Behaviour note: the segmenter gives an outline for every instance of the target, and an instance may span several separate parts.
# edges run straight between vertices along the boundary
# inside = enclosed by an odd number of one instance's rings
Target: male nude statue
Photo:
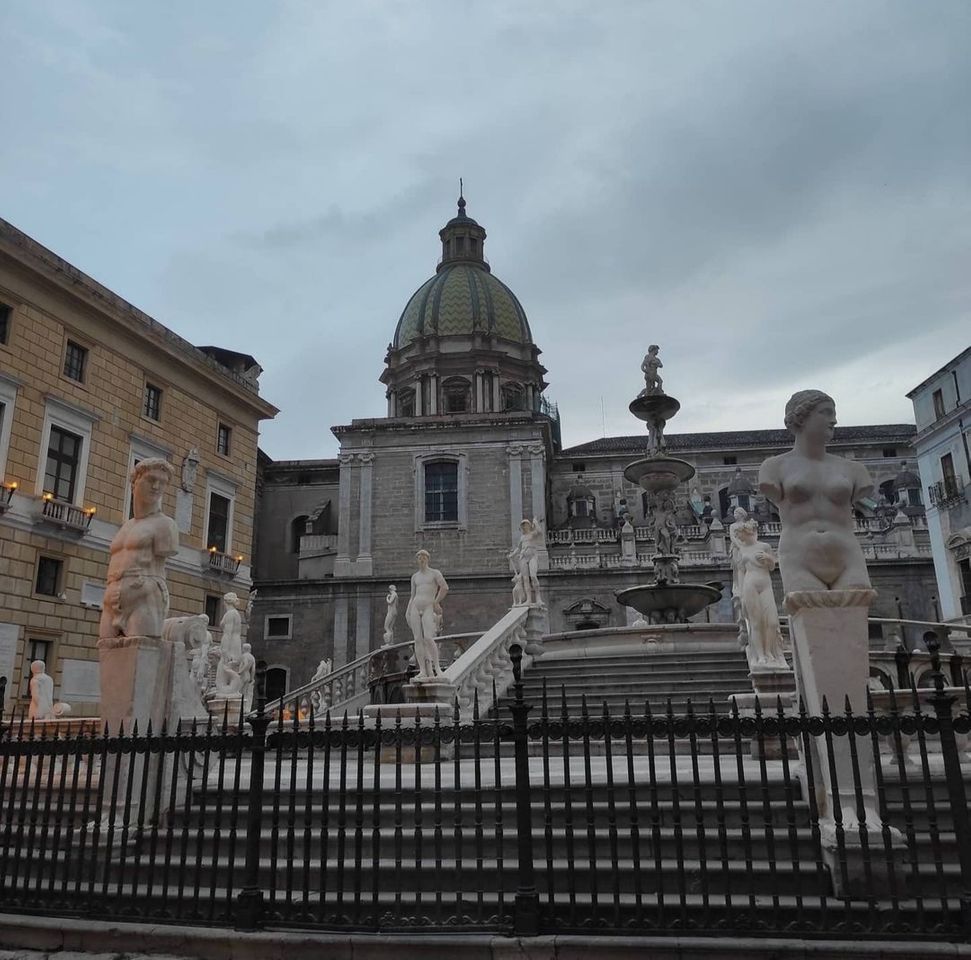
[[[435,641],[438,619],[442,614],[441,602],[448,593],[448,585],[441,572],[429,566],[430,554],[422,548],[415,554],[419,569],[411,576],[411,595],[406,611],[406,620],[413,633],[415,654],[419,672],[413,679],[417,681],[429,680],[442,675],[438,647]]]
[[[169,598],[164,569],[167,558],[176,554],[178,547],[178,529],[175,521],[162,513],[162,499],[166,486],[172,479],[174,471],[170,464],[162,458],[149,458],[137,463],[131,474],[133,511],[134,516],[123,524],[111,543],[107,580],[98,637],[105,639],[121,637],[161,637],[169,606]]]

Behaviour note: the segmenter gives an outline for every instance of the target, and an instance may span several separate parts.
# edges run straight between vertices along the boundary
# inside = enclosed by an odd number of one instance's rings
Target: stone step
[[[540,695],[545,687],[550,697],[559,696],[561,691],[565,689],[572,693],[586,693],[589,698],[598,697],[604,692],[655,691],[659,694],[699,691],[722,691],[726,694],[752,691],[751,683],[747,676],[739,678],[721,675],[708,679],[680,678],[674,679],[661,679],[654,677],[638,677],[627,675],[622,677],[605,679],[593,677],[583,679],[582,689],[576,691],[566,679],[554,682],[541,678],[524,678],[523,689],[526,695]]]

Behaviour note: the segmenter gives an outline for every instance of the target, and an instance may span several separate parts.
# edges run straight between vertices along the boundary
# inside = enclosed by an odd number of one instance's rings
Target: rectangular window
[[[266,639],[291,639],[291,615],[277,615],[275,616],[267,616],[265,620],[265,628],[264,635]]]
[[[226,457],[230,456],[231,434],[231,428],[225,424],[219,423],[217,431],[217,453]]]
[[[218,627],[220,620],[220,610],[221,596],[215,595],[207,594],[205,598],[205,613],[209,620],[210,627]]]
[[[81,456],[82,438],[53,424],[50,429],[50,438],[48,447],[43,490],[52,494],[56,498],[73,504],[78,476],[78,468]]]
[[[150,383],[146,383],[145,388],[144,405],[143,410],[144,416],[155,421],[160,421],[160,413],[162,389]]]
[[[63,372],[65,377],[83,383],[85,376],[85,370],[88,350],[74,341],[68,340],[65,354]]]
[[[62,590],[63,561],[57,558],[41,556],[38,561],[35,585],[35,592],[40,595],[58,597]]]
[[[458,520],[458,464],[451,461],[433,461],[425,464],[425,522],[454,522]]]
[[[882,453],[883,458],[896,458],[897,454],[897,448],[893,447],[888,448],[883,448]]]
[[[8,344],[12,312],[12,307],[4,303],[0,303],[0,344]]]
[[[723,456],[723,465],[736,465],[738,461],[737,460],[737,456]]]
[[[50,660],[53,645],[53,641],[45,639],[28,638],[26,648],[25,680],[22,696],[26,698],[30,698],[30,688],[31,672],[30,668],[33,661],[40,660],[45,663],[46,672],[50,675],[52,667]]]
[[[210,492],[207,540],[207,548],[215,547],[217,551],[224,553],[227,551],[230,505],[229,499],[214,492]]]
[[[935,419],[939,419],[945,416],[945,409],[942,389],[938,389],[933,392],[932,397]]]

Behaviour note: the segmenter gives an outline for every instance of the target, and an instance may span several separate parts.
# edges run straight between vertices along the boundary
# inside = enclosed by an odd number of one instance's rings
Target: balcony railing
[[[945,476],[942,480],[928,487],[928,491],[932,505],[941,508],[946,508],[966,500],[965,489],[963,478],[959,476]]]
[[[217,574],[233,577],[237,574],[242,558],[241,556],[233,556],[219,551],[211,547],[204,555],[203,564],[204,569]]]
[[[89,528],[95,512],[95,508],[82,508],[66,501],[56,499],[47,494],[42,497],[36,517],[39,522],[55,525],[62,529],[84,534]]]
[[[0,485],[0,513],[6,512],[11,502],[13,495],[16,490],[18,485],[14,483]]]

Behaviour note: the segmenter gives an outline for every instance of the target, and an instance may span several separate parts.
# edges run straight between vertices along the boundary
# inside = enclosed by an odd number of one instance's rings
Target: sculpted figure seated
[[[849,590],[871,586],[862,550],[856,538],[853,505],[873,492],[873,482],[864,465],[825,452],[826,443],[832,439],[836,420],[835,401],[819,390],[806,390],[795,393],[785,407],[785,425],[795,437],[793,449],[787,453],[766,459],[760,470],[759,487],[762,493],[778,507],[782,524],[779,548],[779,561],[785,591]]]
[[[162,513],[162,500],[165,489],[173,475],[173,469],[165,459],[149,458],[137,463],[131,474],[133,517],[124,523],[111,543],[107,580],[98,637],[105,639],[124,637],[161,637],[169,606],[169,597],[164,573],[165,561],[178,551],[178,531],[175,521]]]
[[[413,633],[415,656],[419,671],[413,679],[418,682],[442,676],[436,637],[440,620],[443,614],[441,603],[448,592],[448,585],[440,571],[429,566],[430,558],[428,551],[421,549],[416,554],[418,569],[411,579],[411,595],[406,611],[406,620]]]

